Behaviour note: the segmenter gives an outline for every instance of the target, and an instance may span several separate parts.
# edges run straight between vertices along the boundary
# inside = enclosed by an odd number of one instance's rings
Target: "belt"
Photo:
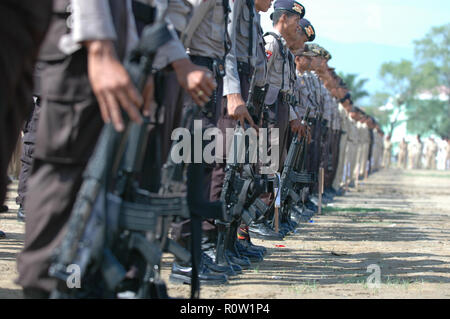
[[[287,92],[281,92],[280,90],[279,97],[282,102],[290,104],[295,104],[295,97]]]
[[[223,60],[215,58],[200,56],[190,55],[190,59],[194,64],[206,67],[211,71],[214,73],[215,77],[224,77],[225,75],[225,64]]]

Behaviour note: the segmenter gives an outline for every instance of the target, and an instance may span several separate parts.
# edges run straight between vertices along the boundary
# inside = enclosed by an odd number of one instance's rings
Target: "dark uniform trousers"
[[[324,169],[324,188],[326,188],[329,183],[330,178],[332,173],[332,132],[331,128],[327,127],[329,128],[324,128],[325,131],[322,140],[321,163],[321,167],[325,168]]]
[[[339,151],[340,138],[341,134],[340,130],[333,130],[332,133],[330,141],[331,147],[331,171],[328,176],[328,181],[327,179],[326,187],[332,187],[332,184],[335,178],[337,170],[339,157]]]
[[[276,159],[279,161],[278,172],[281,172],[285,158],[287,153],[286,150],[289,131],[289,105],[283,101],[280,95],[276,103],[270,107],[267,116],[267,125],[269,130],[268,135],[268,143],[270,140],[270,129],[277,128],[279,129],[279,157]],[[224,163],[217,163],[213,171],[212,183],[211,186],[211,194],[210,198],[212,201],[220,199],[222,189],[225,176],[225,168],[226,164],[224,160]],[[226,128],[235,128],[237,122],[229,116],[227,112],[227,99],[224,98],[220,112],[220,117],[218,123],[218,127],[226,137]],[[251,82],[250,73],[239,71],[241,94],[244,101],[247,101]],[[268,205],[273,198],[272,193],[264,193],[260,198]],[[264,125],[262,115],[257,124],[260,128]],[[267,148],[270,153],[272,149],[270,144],[268,144]],[[226,153],[226,145],[224,145],[224,156]]]
[[[181,102],[182,109],[180,109],[180,99],[174,109],[182,114],[180,122],[186,122],[185,128],[192,129],[193,120],[201,121],[202,125],[202,132],[210,128],[217,127],[221,113],[223,98],[223,77],[216,75],[215,79],[217,84],[210,101],[202,108],[200,112],[195,111],[198,107],[189,95],[184,94]],[[194,183],[188,183],[191,187],[195,188],[190,192],[195,195],[195,202],[207,202],[211,201],[211,186],[213,182],[213,171],[216,165],[204,163],[202,158],[202,163],[197,165],[202,165],[202,174],[197,174],[200,171],[196,170],[195,176],[190,177],[195,179]],[[191,236],[191,220],[187,219],[177,223],[172,223],[171,237],[185,247],[189,247]],[[214,60],[208,57],[192,56],[190,58],[194,64],[205,67],[214,72],[213,66]],[[205,220],[202,223],[202,231],[209,231],[214,229],[213,220]],[[165,123],[164,134],[170,137],[171,133],[170,126]],[[202,151],[207,143],[211,141],[203,141]]]
[[[373,149],[374,145],[373,143],[374,137],[373,133],[374,134],[372,129],[369,129],[369,135],[370,139],[369,150],[368,159],[367,159],[369,162],[368,174],[371,174],[373,171],[372,163]]]
[[[223,163],[216,163],[212,173],[211,189],[210,194],[210,200],[215,201],[220,199],[223,184],[225,176],[225,168],[226,164],[225,161],[227,149],[226,148],[226,143],[224,143],[223,152],[224,155],[223,159]],[[217,126],[221,130],[225,139],[226,133],[226,129],[229,128],[235,129],[236,125],[236,121],[228,115],[227,108],[227,98],[225,97],[222,101],[220,111],[220,115]],[[244,101],[247,101],[250,84],[250,74],[239,72],[241,92],[242,97]]]
[[[35,144],[37,127],[40,110],[40,99],[36,97],[36,103],[35,101],[31,117],[25,124],[23,132],[24,133],[22,141],[21,169],[20,171],[18,187],[18,195],[16,199],[16,203],[23,208],[27,187],[27,181],[30,174],[34,155]]]
[[[180,126],[183,112],[184,101],[186,97],[186,93],[179,84],[177,80],[176,74],[173,70],[165,69],[158,72],[155,78],[155,99],[159,108],[158,114],[156,115],[158,124],[153,130],[149,132],[148,146],[145,158],[145,164],[142,171],[141,187],[153,192],[158,192],[160,187],[161,175],[161,169],[170,154],[172,143],[171,137],[173,130]]]
[[[270,129],[278,129],[279,133],[278,146],[279,144],[278,165],[277,172],[281,174],[286,157],[289,146],[288,141],[290,129],[289,122],[289,104],[283,100],[280,93],[277,102],[273,105],[269,106],[268,117],[268,130],[269,128],[268,137],[268,144],[267,148],[270,154],[272,151],[272,145],[270,145],[271,136]],[[264,193],[259,197],[269,206],[274,199],[274,193]]]
[[[317,177],[318,175],[320,165],[321,145],[321,140],[322,130],[321,123],[315,120],[311,128],[311,135],[312,135],[310,147],[309,148],[310,152],[308,158],[307,164],[307,168],[308,172],[314,173]],[[310,193],[318,193],[318,184],[317,182],[312,185],[312,189],[310,189]]]
[[[3,203],[6,195],[7,169],[11,156],[15,148],[23,123],[31,111],[33,81],[32,79],[34,67],[38,55],[38,51],[50,21],[52,0],[37,1],[29,0],[2,0],[0,4],[0,45],[0,167],[0,204]]]
[[[28,180],[28,189],[25,209],[28,213],[25,232],[25,242],[23,250],[19,255],[17,261],[19,275],[17,283],[24,288],[24,292],[39,291],[49,292],[56,286],[56,279],[48,277],[48,270],[54,248],[58,246],[64,236],[66,224],[70,216],[72,208],[82,181],[82,173],[92,153],[103,125],[98,105],[88,79],[86,50],[83,48],[70,55],[66,55],[59,50],[57,44],[62,35],[68,31],[66,21],[63,17],[69,0],[56,0],[54,9],[58,14],[54,16],[40,55],[42,63],[41,83],[42,103],[36,139],[35,157],[31,174]],[[118,52],[124,52],[123,48],[118,47]]]

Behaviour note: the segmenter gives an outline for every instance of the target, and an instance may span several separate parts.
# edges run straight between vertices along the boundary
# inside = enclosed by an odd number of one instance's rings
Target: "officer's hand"
[[[302,124],[300,120],[298,119],[297,119],[290,121],[290,123],[291,129],[294,134],[297,133],[299,137],[305,136],[306,134],[306,126]]]
[[[244,101],[243,100],[241,94],[237,93],[238,94],[231,94],[227,95],[227,107],[228,115],[235,120],[240,122],[241,127],[245,129],[245,120],[247,120],[251,127],[252,127],[258,131],[258,127],[257,127],[249,113]]]
[[[176,73],[178,82],[189,94],[197,105],[204,106],[210,99],[210,97],[217,86],[212,74],[207,68],[195,65],[188,58],[174,61],[172,65]]]
[[[136,89],[121,62],[117,59],[112,41],[97,41],[89,41],[85,43],[88,50],[88,72],[89,78],[93,91],[97,98],[103,120],[107,123],[112,122],[117,131],[124,131],[124,125],[121,113],[121,108],[125,109],[131,120],[142,124],[142,119],[139,110],[143,103],[143,99]]]

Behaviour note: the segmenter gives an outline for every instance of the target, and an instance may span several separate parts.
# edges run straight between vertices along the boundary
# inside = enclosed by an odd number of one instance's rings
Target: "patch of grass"
[[[354,277],[348,278],[344,280],[344,284],[360,284],[364,286],[365,285],[367,286],[366,278],[365,277],[357,276],[358,277]]]
[[[318,289],[318,285],[317,280],[313,279],[314,280],[308,280],[300,284],[295,285],[291,285],[288,289],[296,294],[306,293],[310,293],[315,291]]]
[[[258,274],[259,272],[259,266],[257,266],[253,269],[254,273]]]
[[[395,277],[387,276],[385,280],[382,280],[382,285],[385,285],[389,287],[401,287],[405,289],[409,289],[410,284],[420,283],[424,283],[423,279],[420,280],[416,279],[409,278]]]

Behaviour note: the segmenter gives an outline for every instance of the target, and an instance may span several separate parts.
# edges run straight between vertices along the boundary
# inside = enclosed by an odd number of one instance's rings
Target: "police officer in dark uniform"
[[[82,181],[82,174],[93,150],[104,122],[111,122],[118,131],[125,129],[120,113],[123,108],[132,121],[142,122],[139,110],[144,104],[144,99],[134,86],[122,63],[127,51],[133,48],[138,39],[132,11],[131,1],[113,0],[55,0],[53,8],[53,20],[47,37],[40,54],[40,59],[44,64],[41,83],[42,105],[38,127],[32,172],[28,182],[28,189],[25,210],[30,212],[27,218],[24,249],[18,257],[19,285],[23,286],[25,298],[46,298],[56,284],[56,279],[48,277],[48,269],[52,252],[60,243],[78,191]],[[163,52],[167,64],[186,59],[182,72],[178,70],[180,82],[187,87],[186,78],[193,69],[181,45],[175,37],[159,49],[156,59]],[[151,92],[152,81],[149,81],[145,92]],[[145,101],[145,106],[150,106],[151,95]]]
[[[23,123],[29,113],[33,82],[32,76],[38,53],[39,48],[48,26],[51,10],[51,0],[38,1],[22,0],[5,0],[0,2],[0,40],[2,44],[0,48],[0,90],[0,205],[4,203],[7,187],[7,168]],[[4,233],[0,232],[0,237],[4,237]]]
[[[24,204],[26,192],[26,183],[31,171],[36,137],[37,125],[39,117],[41,100],[40,87],[40,72],[41,66],[39,62],[38,62],[35,69],[34,76],[33,109],[30,118],[25,123],[23,130],[22,147],[21,164],[21,168],[19,176],[18,191],[18,195],[16,198],[16,202],[19,206],[17,217],[19,221],[25,221],[25,215]]]

